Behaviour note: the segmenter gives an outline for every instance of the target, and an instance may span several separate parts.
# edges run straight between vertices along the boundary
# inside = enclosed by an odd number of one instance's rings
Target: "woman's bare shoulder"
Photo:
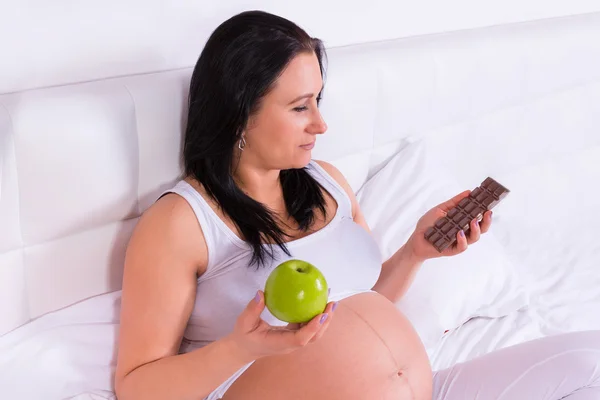
[[[314,160],[317,164],[323,168],[346,192],[351,200],[353,208],[353,215],[354,213],[355,205],[356,201],[354,192],[345,177],[339,169],[332,164],[325,161],[319,160]]]
[[[139,242],[147,253],[151,253],[160,251],[172,253],[173,258],[181,259],[187,265],[195,265],[200,273],[204,272],[208,258],[208,251],[203,233],[193,209],[185,199],[176,193],[167,193],[155,202],[143,212],[133,233],[132,243]]]
[[[317,164],[321,166],[332,178],[336,180],[339,185],[345,190],[349,197],[351,202],[352,208],[352,215],[355,222],[360,225],[366,230],[370,233],[370,229],[363,214],[355,194],[352,188],[342,173],[339,169],[330,163],[324,161],[318,160],[314,160]]]

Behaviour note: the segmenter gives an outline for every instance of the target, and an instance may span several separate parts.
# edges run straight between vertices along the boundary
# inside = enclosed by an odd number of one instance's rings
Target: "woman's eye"
[[[294,111],[298,112],[302,112],[307,110],[309,108],[305,106],[301,106],[293,109]],[[319,107],[320,101],[321,103],[322,97],[320,96],[316,98],[317,107]]]

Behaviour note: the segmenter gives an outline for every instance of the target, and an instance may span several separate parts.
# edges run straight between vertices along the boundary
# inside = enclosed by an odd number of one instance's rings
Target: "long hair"
[[[297,55],[303,53],[313,53],[317,56],[322,78],[324,74],[325,49],[321,40],[311,37],[302,29],[287,19],[261,11],[247,11],[234,16],[224,22],[211,34],[195,66],[190,83],[189,106],[183,153],[185,173],[199,181],[210,196],[239,229],[245,241],[251,245],[253,254],[250,264],[263,265],[275,256],[273,249],[265,244],[276,243],[289,257],[290,253],[285,244],[287,235],[277,224],[272,214],[263,204],[252,199],[241,190],[234,181],[232,171],[234,149],[251,116],[259,109],[262,98],[267,94],[290,61]],[[321,188],[305,168],[283,170],[279,173],[287,212],[304,232],[314,223],[316,209],[326,214],[325,201]]]

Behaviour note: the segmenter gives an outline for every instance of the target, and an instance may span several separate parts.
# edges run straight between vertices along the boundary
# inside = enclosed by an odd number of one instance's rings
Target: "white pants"
[[[583,331],[550,336],[519,344],[495,351],[444,370],[434,372],[433,400],[557,400],[561,399],[574,400],[600,400],[600,331]]]

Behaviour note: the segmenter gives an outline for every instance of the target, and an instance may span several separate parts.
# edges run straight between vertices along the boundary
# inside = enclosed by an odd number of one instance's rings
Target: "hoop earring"
[[[245,146],[246,146],[246,142],[244,134],[242,134],[241,137],[240,141],[238,143],[238,148],[242,151],[243,151]]]

